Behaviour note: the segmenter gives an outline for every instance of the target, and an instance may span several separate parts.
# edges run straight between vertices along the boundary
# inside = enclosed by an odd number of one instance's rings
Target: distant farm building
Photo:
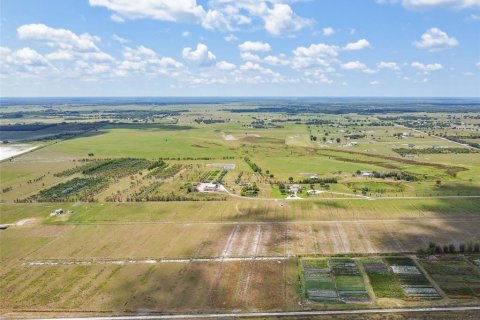
[[[57,209],[55,210],[50,214],[51,216],[60,215],[64,213],[64,210],[62,209]]]
[[[289,189],[290,193],[295,194],[296,194],[302,191],[302,186],[298,184],[294,184],[289,187]]]
[[[369,171],[360,171],[360,176],[365,177],[369,177],[373,176],[373,173]]]
[[[231,170],[235,169],[236,164],[208,164],[205,166],[210,167],[214,167],[221,168],[225,170]]]
[[[221,192],[226,190],[224,189],[222,185],[215,183],[201,183],[196,186],[196,190],[199,192]]]

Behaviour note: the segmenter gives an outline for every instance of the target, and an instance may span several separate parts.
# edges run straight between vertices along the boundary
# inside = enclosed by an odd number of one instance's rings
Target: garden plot
[[[104,178],[75,178],[66,182],[58,184],[50,188],[41,191],[36,195],[31,197],[29,200],[34,200],[40,202],[52,202],[85,201],[92,201],[95,194],[96,194],[102,189],[106,187],[108,183]]]
[[[377,258],[362,258],[360,260],[369,278],[374,293],[377,298],[400,298],[404,297],[404,295],[400,284],[392,270],[386,265],[383,259]]]
[[[312,259],[310,260],[302,260],[303,274],[306,297],[310,300],[320,302],[341,302],[340,298],[335,286],[334,278],[328,265],[328,261],[325,259]]]
[[[370,302],[370,298],[366,289],[364,282],[357,265],[353,259],[345,258],[334,258],[329,260],[329,265],[335,277],[335,282],[338,294],[342,301],[349,302]]]
[[[305,292],[308,299],[313,301],[324,302],[333,302],[360,303],[369,302],[370,298],[367,291],[362,277],[354,260],[346,258],[336,258],[334,259],[322,259],[302,260],[303,274],[305,286]]]
[[[437,291],[416,265],[410,258],[403,257],[401,258],[386,258],[386,260],[390,265],[391,269],[401,284],[402,290],[407,297],[412,297],[426,299],[440,299],[441,297]]]
[[[480,272],[462,256],[438,256],[434,257],[426,257],[419,260],[424,268],[445,293],[451,298],[472,297],[480,297]]]
[[[210,183],[216,181],[217,176],[221,173],[221,170],[215,170],[213,171],[207,171],[203,172],[199,178],[199,181],[203,183]]]

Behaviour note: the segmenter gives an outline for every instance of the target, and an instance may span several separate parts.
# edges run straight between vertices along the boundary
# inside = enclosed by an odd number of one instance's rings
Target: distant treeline
[[[185,160],[219,160],[217,159],[229,160],[236,159],[236,157],[232,156],[224,156],[222,157],[161,157],[158,159],[163,160],[178,160],[176,161]]]
[[[465,141],[464,138],[475,139],[476,139],[480,138],[480,136],[468,136],[464,137],[452,136],[446,136],[447,139],[452,141],[468,145],[475,148],[480,148],[480,144],[478,143]]]
[[[479,112],[480,108],[480,103],[476,101],[471,101],[463,103],[458,103],[453,101],[437,102],[408,102],[386,103],[378,102],[334,103],[305,103],[297,105],[276,105],[253,108],[234,108],[221,110],[236,113],[281,113],[294,115],[303,113],[318,114],[350,114],[348,113],[365,114],[410,113],[422,112],[441,113],[443,112],[454,113]]]
[[[475,152],[475,151],[471,149],[458,147],[458,148],[455,147],[451,148],[424,148],[420,149],[400,148],[394,149],[392,150],[402,156],[404,156],[410,154],[457,154],[470,153]]]
[[[262,169],[255,163],[249,158],[248,157],[244,157],[244,161],[250,166],[253,171],[257,173],[262,174]]]

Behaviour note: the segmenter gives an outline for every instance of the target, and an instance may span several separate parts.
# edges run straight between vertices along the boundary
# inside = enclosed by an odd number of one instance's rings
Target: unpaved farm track
[[[304,317],[323,316],[344,315],[391,314],[400,314],[411,313],[412,317],[416,313],[421,313],[448,312],[473,311],[480,310],[480,306],[469,306],[467,307],[443,307],[421,308],[406,308],[384,309],[370,309],[348,310],[314,311],[271,312],[237,313],[224,313],[202,314],[181,314],[161,315],[139,316],[116,316],[94,317],[83,317],[51,318],[36,318],[40,320],[138,320],[183,319],[213,319],[246,318],[275,317]]]

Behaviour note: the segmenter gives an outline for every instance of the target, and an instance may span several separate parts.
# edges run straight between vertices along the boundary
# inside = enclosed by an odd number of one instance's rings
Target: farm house
[[[291,194],[296,194],[302,191],[302,186],[298,184],[294,184],[289,187],[289,190]]]

